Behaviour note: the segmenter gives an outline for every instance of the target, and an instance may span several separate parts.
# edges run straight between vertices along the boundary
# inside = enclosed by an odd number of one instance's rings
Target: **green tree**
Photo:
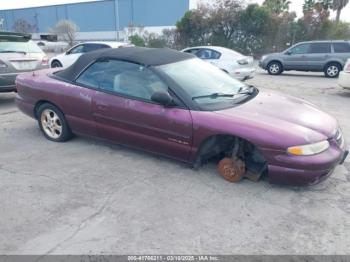
[[[154,48],[163,48],[167,46],[167,42],[164,37],[164,35],[162,35],[160,36],[153,33],[152,33],[147,36],[147,47]]]
[[[304,15],[306,13],[312,12],[314,10],[315,4],[316,3],[315,0],[305,0],[303,6],[303,11]]]
[[[207,25],[210,31],[210,42],[215,45],[220,45],[228,47],[233,47],[235,43],[235,36],[239,33],[240,20],[240,16],[243,9],[240,3],[235,0],[217,0],[213,8],[209,9],[209,17]]]
[[[210,31],[208,27],[208,9],[203,6],[195,10],[187,11],[184,16],[181,20],[177,22],[176,26],[178,31],[180,35],[179,41],[185,46],[203,45],[203,44],[207,43]]]
[[[287,0],[265,0],[263,4],[265,6],[275,15],[279,15],[285,12],[288,12],[289,8],[289,6],[291,3],[291,1]]]
[[[212,44],[231,48],[246,54],[253,54],[258,56],[264,53],[283,50],[288,46],[300,41],[323,39],[350,39],[350,28],[348,23],[337,22],[330,20],[330,12],[333,7],[333,0],[304,0],[303,11],[303,16],[297,20],[295,12],[288,12],[289,0],[265,0],[264,5],[252,4],[246,6],[239,0],[212,0],[211,4],[203,5],[197,10],[187,12],[183,18],[177,23],[177,28],[160,36],[168,46],[175,47],[179,49],[185,46],[204,45]]]
[[[265,39],[269,34],[270,30],[272,26],[272,22],[270,13],[268,9],[257,4],[252,4],[247,6],[247,8],[241,12],[240,19],[240,32],[238,36],[239,42],[238,40],[237,46],[239,46],[241,51],[245,50],[245,53],[259,53],[264,52],[266,46]]]
[[[129,37],[129,41],[136,46],[143,47],[145,47],[145,40],[140,36],[136,34],[134,35],[133,35]]]

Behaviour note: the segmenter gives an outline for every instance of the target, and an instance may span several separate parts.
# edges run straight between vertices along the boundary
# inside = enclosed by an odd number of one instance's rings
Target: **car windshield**
[[[229,105],[233,105],[235,100],[243,95],[247,95],[246,91],[241,93],[243,94],[238,95],[241,91],[249,88],[247,85],[235,79],[225,72],[212,65],[197,58],[194,58],[178,62],[160,66],[158,68],[176,82],[191,98],[194,102],[201,106],[206,105],[210,105],[221,104],[224,108]]]
[[[19,42],[5,41],[0,39],[0,53],[17,53],[15,52],[22,53],[40,53],[44,52],[40,49],[40,47],[36,45],[33,41]]]

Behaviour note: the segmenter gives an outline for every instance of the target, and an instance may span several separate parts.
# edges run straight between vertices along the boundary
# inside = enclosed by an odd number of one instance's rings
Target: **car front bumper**
[[[341,71],[339,75],[338,82],[339,86],[343,87],[345,89],[350,89],[350,73],[342,71],[342,73]]]
[[[249,68],[239,68],[232,70],[234,71],[230,73],[230,75],[239,80],[245,80],[250,79],[254,77],[254,74],[256,70],[255,68],[251,68],[247,67]]]
[[[267,67],[267,64],[261,60],[260,60],[258,64],[260,68],[264,69],[265,71]]]
[[[16,78],[18,74],[16,73],[8,73],[6,74],[0,74],[0,92],[11,92],[16,90],[15,81]]]
[[[345,140],[340,147],[335,140],[330,142],[330,147],[322,153],[310,156],[295,156],[282,152],[278,154],[271,155],[267,157],[268,167],[268,174],[269,182],[279,184],[283,184],[295,186],[299,186],[314,185],[323,181],[331,175],[338,164],[342,164],[345,160],[349,153],[349,151],[345,145]],[[264,156],[270,153],[264,152]]]

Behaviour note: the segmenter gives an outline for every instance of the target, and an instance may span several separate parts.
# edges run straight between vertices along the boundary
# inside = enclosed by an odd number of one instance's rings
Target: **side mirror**
[[[154,95],[151,96],[151,100],[157,103],[161,104],[165,106],[169,106],[173,104],[173,99],[168,92],[162,91],[158,91],[152,94]]]
[[[284,53],[287,55],[291,55],[293,53],[291,52],[293,51],[289,50]]]

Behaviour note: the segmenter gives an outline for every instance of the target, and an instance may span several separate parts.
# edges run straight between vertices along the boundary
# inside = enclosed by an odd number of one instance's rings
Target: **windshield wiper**
[[[25,55],[28,54],[24,51],[20,51],[10,50],[3,50],[1,51],[0,52],[1,53],[21,53]]]
[[[236,94],[232,94],[216,93],[211,93],[213,94],[199,96],[193,97],[192,96],[192,100],[203,98],[208,98],[215,99],[221,97],[234,97],[235,95]]]

